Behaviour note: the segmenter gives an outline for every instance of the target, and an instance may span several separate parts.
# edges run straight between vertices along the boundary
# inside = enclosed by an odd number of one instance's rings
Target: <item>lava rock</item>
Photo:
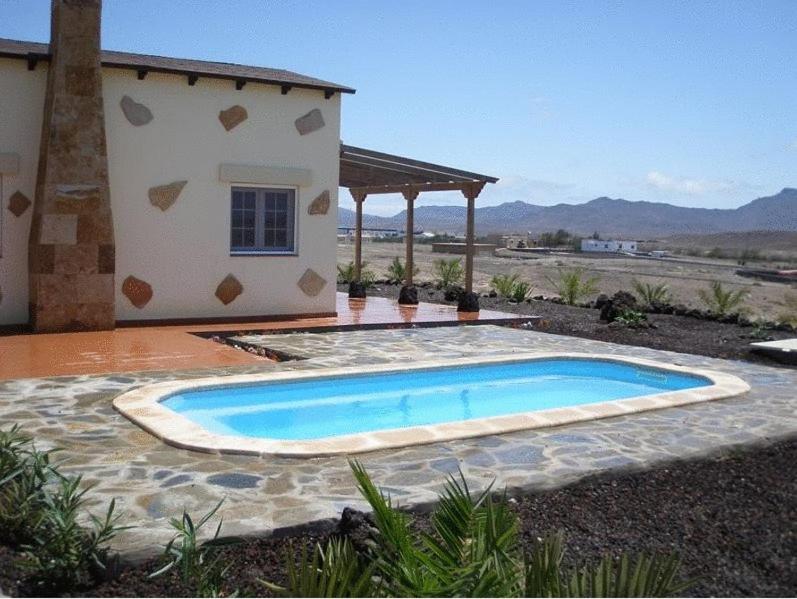
[[[419,303],[418,294],[418,289],[414,286],[408,286],[404,285],[401,289],[399,294],[398,303],[402,305],[416,305]]]
[[[453,285],[445,288],[444,295],[444,300],[451,302],[455,301],[459,301],[460,297],[465,293],[465,289],[460,286]]]
[[[477,294],[473,292],[465,292],[460,297],[458,301],[457,311],[462,312],[479,312],[479,298]]]
[[[349,298],[366,298],[366,286],[361,282],[355,281],[349,282],[349,290],[348,292]]]
[[[637,305],[636,298],[630,293],[623,291],[618,291],[608,300],[602,305],[600,313],[600,320],[606,322],[612,322],[625,311],[630,310],[637,310]]]
[[[352,545],[357,552],[364,552],[376,545],[378,537],[378,530],[372,516],[361,511],[346,507],[343,510],[336,529],[336,534],[349,539]]]
[[[610,300],[607,294],[599,294],[595,300],[593,306],[596,309],[602,309]]]

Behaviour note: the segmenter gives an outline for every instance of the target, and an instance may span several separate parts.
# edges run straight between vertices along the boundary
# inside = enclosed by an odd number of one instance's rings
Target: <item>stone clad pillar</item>
[[[114,301],[115,248],[109,189],[100,61],[100,36],[101,0],[53,0],[49,65],[35,199],[29,242],[30,323],[35,331],[45,332],[112,329],[115,324]]]

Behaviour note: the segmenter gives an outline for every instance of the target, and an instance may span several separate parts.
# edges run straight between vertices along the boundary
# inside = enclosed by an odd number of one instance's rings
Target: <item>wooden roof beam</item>
[[[404,184],[382,185],[374,185],[355,187],[350,188],[351,195],[358,194],[368,195],[383,194],[400,193],[406,197],[422,192],[445,191],[459,191],[473,193],[475,198],[484,186],[487,181],[479,180],[470,180],[472,181],[450,182],[437,182]]]

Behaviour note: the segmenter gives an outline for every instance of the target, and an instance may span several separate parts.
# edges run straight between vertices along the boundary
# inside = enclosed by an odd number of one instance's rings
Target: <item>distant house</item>
[[[600,252],[605,253],[628,252],[633,252],[637,251],[637,242],[625,240],[599,240],[591,239],[582,239],[581,244],[581,252]]]
[[[363,228],[362,233],[363,239],[390,239],[403,237],[403,233],[397,229],[389,228]],[[339,240],[344,239],[348,241],[352,240],[356,232],[356,227],[338,227],[337,231]]]

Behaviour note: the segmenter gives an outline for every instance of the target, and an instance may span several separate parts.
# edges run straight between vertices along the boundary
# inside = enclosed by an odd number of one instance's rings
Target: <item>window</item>
[[[295,253],[295,191],[290,189],[233,188],[231,208],[231,252],[239,254],[286,253]]]

